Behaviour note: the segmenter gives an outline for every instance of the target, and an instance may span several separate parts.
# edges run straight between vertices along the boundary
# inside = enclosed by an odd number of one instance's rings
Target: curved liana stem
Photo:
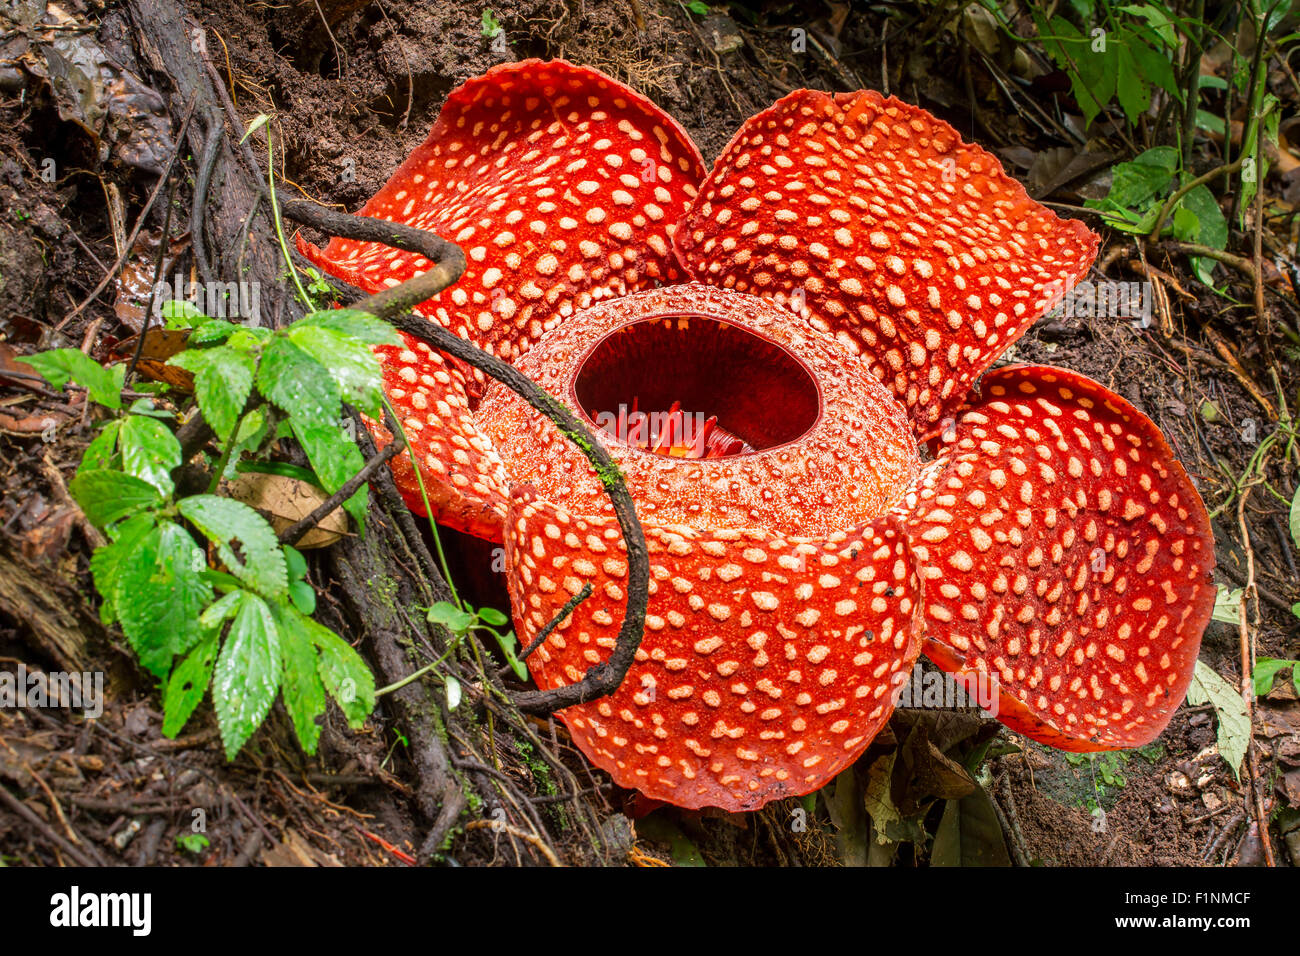
[[[465,269],[465,256],[458,246],[429,232],[393,222],[335,212],[296,200],[282,206],[285,217],[343,238],[374,242],[422,254],[436,266],[389,290],[349,303],[349,307],[371,313],[427,344],[478,369],[505,385],[553,422],[560,431],[583,452],[596,471],[610,499],[624,539],[628,560],[628,594],[623,622],[612,653],[606,661],[592,665],[579,682],[550,690],[525,692],[515,695],[514,702],[522,711],[543,714],[608,696],[621,685],[641,643],[647,606],[649,567],[646,540],[632,500],[617,466],[604,447],[567,407],[510,365],[437,324],[412,313],[410,309],[454,283]]]

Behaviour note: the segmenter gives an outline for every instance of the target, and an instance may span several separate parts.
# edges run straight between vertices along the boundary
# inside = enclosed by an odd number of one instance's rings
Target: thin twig
[[[213,279],[204,232],[204,219],[211,179],[220,150],[224,140],[225,128],[222,119],[213,111],[208,116],[206,138],[195,181],[191,210],[190,232],[195,261],[202,280],[209,289],[212,285]]]
[[[1247,716],[1248,732],[1246,757],[1250,808],[1261,839],[1267,867],[1276,867],[1269,831],[1269,820],[1266,812],[1258,774],[1257,751],[1254,740],[1254,724],[1255,700],[1253,678],[1255,655],[1254,631],[1249,622],[1249,609],[1253,598],[1258,620],[1258,598],[1256,594],[1254,555],[1244,509],[1253,486],[1249,485],[1242,489],[1238,500],[1237,517],[1246,559],[1246,581],[1238,611],[1240,657],[1242,674],[1240,690]]]
[[[551,632],[571,614],[574,609],[592,593],[592,587],[590,582],[586,582],[578,593],[572,596],[561,609],[538,633],[534,639],[520,654],[518,659],[522,661],[527,659],[544,642]]]
[[[493,820],[474,820],[464,825],[466,830],[490,829],[494,832],[504,832],[533,846],[542,854],[553,867],[564,867],[554,852],[545,842],[535,835],[503,821]]]
[[[1218,167],[1188,182],[1173,193],[1162,206],[1158,214],[1152,229],[1148,235],[1150,241],[1157,240],[1169,215],[1180,200],[1194,189],[1211,181],[1221,175],[1233,175],[1241,168],[1244,157],[1240,157],[1236,160]]]
[[[352,496],[381,467],[406,448],[405,442],[395,435],[394,438],[384,449],[367,461],[363,467],[337,490],[311,512],[291,525],[279,534],[278,539],[281,544],[295,545],[299,539],[323,520]]]
[[[195,106],[197,97],[192,97],[187,107],[172,151],[167,164],[145,203],[131,232],[124,243],[124,247],[114,264],[91,293],[55,326],[55,331],[59,331],[99,296],[112,280],[116,278],[130,256],[135,242],[153,205],[156,201],[164,186],[170,179],[172,169],[179,155]]]
[[[584,453],[600,477],[618,520],[628,555],[628,592],[624,619],[613,650],[606,661],[593,664],[580,681],[546,691],[524,692],[513,697],[517,708],[539,715],[607,696],[621,685],[641,643],[648,597],[648,553],[643,530],[636,515],[635,505],[618,469],[606,449],[567,407],[510,365],[441,326],[408,311],[457,280],[465,265],[463,253],[453,244],[426,231],[386,221],[351,216],[301,202],[291,202],[284,205],[283,215],[333,234],[418,252],[438,264],[423,274],[386,291],[350,304],[353,308],[372,313],[410,335],[500,381],[545,416]]]
[[[172,181],[163,218],[161,238],[154,259],[150,289],[142,317],[141,328],[133,354],[126,367],[123,380],[124,384],[129,386],[142,355],[150,327],[150,318],[152,314],[166,253],[170,247],[170,239],[169,235],[176,192],[180,181],[178,177]],[[182,298],[184,293],[180,290],[175,290],[176,298]]]

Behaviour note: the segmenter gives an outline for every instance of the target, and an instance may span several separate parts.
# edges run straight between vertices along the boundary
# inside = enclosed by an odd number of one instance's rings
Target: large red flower
[[[626,680],[612,696],[560,712],[580,749],[619,783],[681,806],[745,809],[818,788],[859,755],[887,720],[919,652],[962,680],[995,680],[1001,720],[1024,734],[1069,750],[1135,747],[1159,735],[1184,695],[1213,602],[1211,534],[1202,501],[1156,427],[1123,399],[1078,374],[1044,366],[1006,366],[977,379],[1093,262],[1098,237],[1033,202],[993,157],[923,110],[877,94],[792,93],[744,125],[707,175],[688,135],[648,100],[596,71],[558,61],[506,64],[452,92],[431,134],[362,212],[428,229],[463,246],[469,265],[459,282],[422,305],[420,313],[506,359],[588,420],[623,472],[646,532],[652,568],[645,636]],[[528,661],[541,688],[571,684],[611,653],[622,620],[628,572],[619,528],[587,459],[514,394],[411,339],[406,348],[381,348],[390,398],[401,413],[439,521],[506,544],[514,623],[526,643],[587,583],[594,588]],[[383,246],[335,239],[323,250],[300,244],[324,270],[376,292],[430,268],[427,259]],[[422,508],[406,453],[394,468],[411,507]]]

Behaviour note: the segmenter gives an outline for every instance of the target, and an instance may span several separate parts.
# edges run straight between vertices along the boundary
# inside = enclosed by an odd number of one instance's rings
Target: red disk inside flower
[[[597,342],[582,362],[573,384],[573,399],[593,423],[616,440],[652,453],[677,458],[721,458],[769,449],[796,441],[816,424],[820,414],[820,394],[810,369],[789,351],[772,340],[720,319],[679,316],[639,321],[620,327]]]
[[[905,491],[918,469],[916,443],[903,409],[856,357],[806,326],[792,313],[760,298],[691,284],[646,291],[586,310],[545,336],[516,367],[591,420],[622,472],[642,519],[697,528],[758,528],[780,534],[826,535],[880,515]],[[530,481],[540,494],[579,514],[606,515],[612,512],[602,485],[579,448],[514,393],[499,385],[489,388],[474,418],[517,481]]]

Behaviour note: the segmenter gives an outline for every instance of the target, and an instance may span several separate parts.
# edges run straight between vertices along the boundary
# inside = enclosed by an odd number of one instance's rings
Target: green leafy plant
[[[199,854],[211,844],[206,836],[200,833],[190,833],[188,834],[181,834],[176,837],[176,843],[179,848],[187,852],[195,855]]]
[[[1256,697],[1261,697],[1269,694],[1272,690],[1276,676],[1281,672],[1288,669],[1292,669],[1292,681],[1296,681],[1297,673],[1294,668],[1300,665],[1300,661],[1294,660],[1267,658],[1259,658],[1252,673],[1253,686]]]
[[[334,698],[352,727],[359,727],[374,708],[374,679],[358,654],[334,632],[310,618],[316,595],[305,579],[307,563],[295,549],[280,544],[270,523],[250,506],[219,493],[222,479],[234,475],[244,456],[255,457],[282,438],[296,438],[311,466],[307,476],[330,494],[339,490],[363,465],[361,453],[341,423],[344,401],[377,418],[384,412],[380,371],[370,345],[397,341],[390,326],[355,309],[314,312],[278,332],[208,318],[180,302],[163,309],[169,326],[189,329],[188,347],[168,362],[193,373],[195,404],[221,444],[206,493],[177,497],[173,473],[182,463],[182,448],[170,425],[174,415],[141,398],[122,412],[123,364],[105,369],[76,350],[60,349],[24,359],[56,388],[73,381],[86,388],[89,398],[113,413],[88,446],[69,489],[89,519],[110,541],[92,554],[91,568],[105,624],[118,623],[144,668],[162,683],[165,735],[178,735],[210,687],[226,756],[232,760],[281,696],[304,751],[315,753],[327,696]],[[368,503],[364,485],[342,504],[361,527]]]
[[[1083,30],[1061,13],[1048,14],[1038,7],[1030,7],[1043,49],[1069,77],[1075,98],[1089,125],[1111,102],[1117,102],[1131,125],[1151,104],[1153,87],[1163,90],[1176,100],[1182,99],[1171,61],[1179,46],[1176,16],[1161,3],[1116,4],[1100,0],[1076,0],[1070,6],[1083,26]]]
[[[444,684],[448,709],[455,710],[463,696],[460,681],[451,674],[439,672],[441,665],[454,654],[472,631],[489,632],[496,640],[509,666],[520,679],[527,679],[526,666],[516,655],[517,640],[512,630],[500,631],[501,627],[509,623],[509,618],[503,612],[491,607],[475,609],[453,593],[454,602],[439,601],[427,610],[426,617],[429,623],[444,627],[451,637],[443,654],[398,682],[381,689],[375,693],[381,695],[397,690],[431,672],[435,672]]]
[[[502,28],[494,13],[490,8],[483,9],[481,20],[482,24],[481,29],[482,35],[486,38],[490,39],[494,38],[501,32]]]
[[[1087,201],[1086,206],[1100,211],[1109,225],[1118,230],[1136,234],[1149,235],[1159,227],[1159,235],[1167,234],[1179,240],[1222,251],[1226,248],[1228,237],[1227,221],[1214,195],[1206,184],[1199,184],[1179,196],[1176,187],[1179,177],[1179,151],[1171,146],[1159,146],[1145,151],[1131,161],[1114,166],[1111,188],[1105,198]],[[1215,265],[1214,259],[1202,256],[1191,259],[1198,278],[1212,286],[1211,273]]]
[[[709,5],[701,0],[691,0],[685,5],[689,11],[697,16],[707,16],[710,11]]]

